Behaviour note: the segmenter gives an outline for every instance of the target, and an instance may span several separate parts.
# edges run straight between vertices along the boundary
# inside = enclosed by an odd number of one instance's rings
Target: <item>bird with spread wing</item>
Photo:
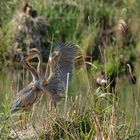
[[[42,85],[46,94],[50,96],[53,102],[55,107],[56,107],[57,103],[64,97],[60,94],[63,93],[66,89],[67,82],[68,82],[72,79],[73,63],[75,57],[77,53],[77,46],[74,44],[61,44],[58,50],[53,52],[50,56],[49,59],[50,74],[46,82]]]
[[[49,60],[50,73],[48,78],[45,83],[41,81],[43,80],[44,82],[44,77],[42,79],[41,69],[42,58],[41,57],[40,51],[39,51],[35,48],[31,49],[29,54],[23,59],[23,65],[27,68],[25,69],[29,70],[32,75],[33,79],[31,83],[19,93],[16,99],[13,103],[10,110],[12,112],[22,109],[25,111],[26,111],[31,107],[41,94],[41,93],[46,94],[50,96],[53,102],[55,107],[56,107],[57,103],[63,98],[61,95],[61,93],[65,91],[67,83],[68,80],[69,82],[72,78],[73,65],[73,61],[77,53],[77,46],[73,44],[61,44],[59,47],[58,51],[55,51],[50,55]],[[37,57],[39,61],[38,63],[37,70],[34,67],[30,65],[29,61],[35,57]],[[69,78],[68,76],[69,74]]]

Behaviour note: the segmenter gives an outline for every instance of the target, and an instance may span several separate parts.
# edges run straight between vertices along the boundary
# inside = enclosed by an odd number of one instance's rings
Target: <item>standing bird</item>
[[[128,70],[126,71],[128,71],[128,75],[129,83],[133,85],[136,84],[136,79],[137,81],[135,74],[134,75],[134,70],[132,69],[134,69],[132,64],[128,63],[126,65]]]
[[[49,60],[50,73],[49,78],[48,78],[46,83],[42,85],[46,94],[50,96],[55,107],[56,107],[58,102],[63,98],[60,94],[65,91],[67,84],[72,78],[73,62],[74,59],[77,53],[77,46],[74,44],[61,44],[59,47],[58,51],[55,51],[50,55]],[[68,77],[69,74],[69,79],[67,79]]]
[[[100,76],[97,77],[96,82],[98,86],[106,86],[107,82],[107,79],[104,72],[102,71]]]
[[[19,92],[17,97],[13,103],[12,104],[10,110],[11,113],[15,112],[19,110],[23,109],[23,111],[28,111],[30,108],[38,98],[40,95],[41,97],[41,92],[43,91],[41,86],[40,84],[40,80],[39,75],[35,69],[36,68],[32,67],[29,63],[29,60],[34,57],[35,57],[35,54],[33,50],[32,52],[30,52],[28,56],[26,56],[23,60],[23,64],[26,68],[27,69],[29,70],[33,78],[32,82],[25,88],[21,91]]]
[[[24,58],[23,61],[24,66],[31,72],[33,79],[33,81],[25,88],[20,92],[19,93],[17,98],[12,105],[10,111],[13,112],[20,110],[21,108],[25,111],[29,111],[28,110],[41,94],[39,93],[41,92],[46,93],[44,94],[50,95],[55,107],[60,100],[61,102],[62,96],[59,94],[65,91],[67,83],[67,76],[69,73],[69,80],[71,80],[72,76],[73,64],[73,60],[76,55],[77,51],[77,49],[76,45],[72,44],[61,44],[58,51],[54,51],[50,56],[49,58],[49,62],[50,72],[49,77],[46,81],[48,82],[42,82],[44,79],[41,74],[41,66],[42,60],[40,52],[38,49],[34,48],[30,51],[29,55]],[[37,70],[36,72],[35,68],[30,65],[29,62],[33,57],[37,57],[39,61],[37,68]]]

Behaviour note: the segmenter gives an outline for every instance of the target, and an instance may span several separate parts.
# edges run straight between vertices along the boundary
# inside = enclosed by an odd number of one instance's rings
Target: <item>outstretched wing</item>
[[[60,46],[59,53],[60,51],[59,55],[60,57],[56,65],[56,73],[60,74],[66,84],[67,78],[67,73],[71,74],[70,75],[69,79],[70,77],[70,81],[72,77],[73,64],[73,60],[77,53],[77,46],[74,44],[61,44]]]
[[[67,76],[69,72],[69,80],[73,79],[72,78],[73,62],[73,60],[77,53],[77,46],[74,44],[61,44],[59,48],[59,56],[57,61],[56,62],[55,68],[55,72],[52,76],[47,82],[46,86],[45,86],[49,92],[53,93],[54,94],[60,93],[64,91],[66,87],[67,81]]]

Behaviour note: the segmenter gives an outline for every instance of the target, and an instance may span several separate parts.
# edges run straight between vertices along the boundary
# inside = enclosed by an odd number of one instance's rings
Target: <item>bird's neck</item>
[[[42,78],[43,80],[42,67],[42,57],[40,56],[38,56],[38,60],[39,60],[37,67],[37,72],[41,80]]]
[[[55,60],[51,59],[49,63],[50,72],[50,76],[52,76],[55,72]]]
[[[33,81],[39,81],[39,77],[34,67],[29,64],[29,62],[25,61],[24,60],[24,64],[27,69],[31,72],[33,79]]]

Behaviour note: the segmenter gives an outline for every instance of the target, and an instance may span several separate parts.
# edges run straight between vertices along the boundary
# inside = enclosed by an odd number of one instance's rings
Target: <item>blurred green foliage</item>
[[[38,14],[45,17],[48,25],[47,30],[47,34],[43,37],[44,41],[51,43],[54,46],[62,41],[78,43],[83,56],[91,56],[92,60],[90,61],[98,68],[93,68],[91,72],[95,73],[103,69],[109,74],[115,73],[119,69],[120,73],[124,73],[124,66],[121,66],[121,56],[125,60],[133,63],[138,61],[140,50],[139,44],[140,46],[140,9],[139,11],[140,4],[140,0],[74,0],[30,0],[33,9],[37,10]],[[112,103],[110,106],[110,97],[112,102],[112,97],[113,96],[109,95],[109,99],[101,96],[97,94],[93,94],[91,90],[90,84],[87,73],[85,66],[83,69],[75,73],[75,76],[73,81],[71,90],[69,94],[73,95],[75,92],[84,96],[80,102],[81,98],[77,96],[78,102],[75,97],[74,104],[72,101],[69,108],[71,115],[69,119],[73,121],[72,123],[65,120],[58,117],[58,122],[65,128],[59,127],[57,123],[54,125],[55,129],[54,136],[59,137],[64,134],[64,138],[68,138],[68,134],[64,133],[64,129],[69,130],[73,133],[73,129],[75,129],[75,125],[81,128],[76,130],[80,132],[80,136],[84,139],[93,138],[93,134],[96,135],[95,128],[95,120],[91,111],[96,111],[100,120],[101,125],[103,126],[104,132],[107,135],[109,131],[110,113],[113,108]],[[15,35],[14,25],[12,21],[21,10],[23,0],[0,0],[0,59],[5,62],[9,57],[9,53],[10,53],[14,43],[14,33]],[[134,134],[127,135],[131,130],[123,124],[123,120],[120,125],[121,126],[116,126],[116,130],[115,134],[118,138],[127,139],[131,138]],[[127,25],[127,29],[121,34],[117,35],[115,30],[117,26],[120,19],[123,19]],[[0,134],[4,134],[2,138],[8,133],[8,124],[5,125],[6,121],[1,121],[3,127],[0,127]],[[9,105],[7,102],[8,99],[5,99],[5,104],[4,108],[6,113]],[[118,113],[118,117],[123,117],[123,113]],[[44,133],[41,135],[40,133],[40,139],[44,139]],[[4,116],[0,111],[0,120]],[[78,108],[79,106],[82,111],[78,114]],[[83,101],[85,96],[88,100],[88,102]],[[67,123],[70,123],[70,126],[62,125]],[[84,110],[84,115],[79,114]],[[47,43],[44,49],[48,47]],[[0,99],[1,102],[4,99]],[[77,119],[78,117],[78,121],[74,121]]]
[[[61,0],[57,1],[47,0],[29,0],[30,4],[32,5],[33,9],[37,10],[38,14],[45,17],[48,25],[47,30],[47,34],[43,37],[45,49],[47,50],[50,43],[54,46],[61,42],[73,42],[78,44],[84,53],[84,55],[91,56],[92,58],[92,62],[96,60],[100,64],[105,64],[107,73],[110,73],[116,69],[116,67],[120,67],[119,64],[119,55],[122,55],[128,59],[131,59],[134,63],[139,51],[140,51],[139,46],[139,10],[140,2],[137,0],[132,1],[126,0],[120,0],[116,1],[108,0],[107,1],[101,0],[87,0],[65,1]],[[22,9],[23,1],[21,0],[1,0],[0,21],[0,57],[3,61],[9,59],[9,54],[14,44],[15,27],[12,21],[21,10]],[[122,19],[126,22],[127,26],[126,33],[125,31],[121,37],[117,37],[115,29],[120,19]],[[110,55],[107,54],[114,54]]]
[[[93,50],[96,50],[96,46],[101,45],[103,48],[102,39],[106,34],[103,33],[113,28],[116,26],[119,19],[123,19],[127,22],[129,30],[129,36],[125,38],[127,40],[125,44],[127,48],[127,46],[131,46],[136,47],[139,40],[138,37],[139,24],[138,23],[139,11],[138,7],[140,6],[140,2],[137,0],[132,1],[124,0],[113,1],[111,0],[106,1],[102,0],[85,0],[67,1],[59,0],[61,1],[43,0],[30,0],[31,5],[38,11],[38,15],[41,15],[46,17],[48,25],[47,34],[44,38],[48,41],[52,41],[56,44],[62,41],[78,43],[81,47],[81,48],[85,49],[85,53],[92,49],[88,49],[92,47]],[[21,0],[1,0],[0,21],[0,51],[11,48],[13,44],[13,37],[12,39],[14,33],[12,25],[10,23],[17,13],[21,10],[23,1]],[[110,32],[109,36],[110,40],[108,45],[113,45],[113,47],[116,47],[115,43],[116,41],[116,36]],[[93,54],[98,58],[97,54]],[[84,41],[87,40],[87,42]]]

